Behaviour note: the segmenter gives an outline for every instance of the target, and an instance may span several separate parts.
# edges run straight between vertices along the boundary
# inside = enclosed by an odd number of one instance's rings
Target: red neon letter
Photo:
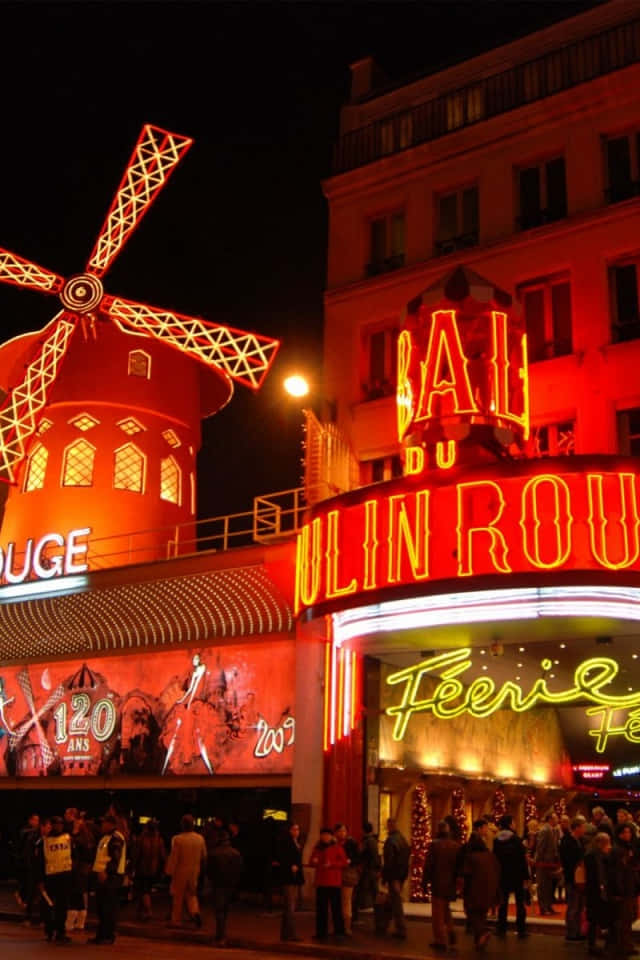
[[[469,413],[478,413],[474,400],[467,371],[467,359],[464,354],[456,322],[455,310],[441,310],[433,312],[425,361],[421,362],[421,383],[420,392],[415,421],[427,420],[433,416],[432,402],[435,395],[445,397],[450,394],[450,410],[444,411],[444,402],[437,415]]]
[[[348,585],[342,587],[338,585],[339,573],[339,562],[340,550],[338,541],[339,525],[339,510],[332,510],[327,515],[326,586],[326,598],[330,599],[353,593],[357,590],[357,582],[355,576]]]
[[[426,579],[429,575],[429,490],[419,490],[415,495],[415,505],[414,530],[412,531],[405,504],[406,494],[394,495],[389,498],[389,526],[388,583],[402,582],[401,572],[403,555],[405,551],[410,561],[412,579],[417,580]]]
[[[316,518],[309,524],[305,524],[299,532],[297,540],[296,575],[296,613],[304,606],[312,605],[317,601],[320,583],[320,571],[322,524],[321,518]]]
[[[364,555],[364,574],[363,589],[367,590],[376,589],[376,556],[379,543],[377,536],[378,504],[378,500],[368,500],[364,502],[365,512],[365,538],[363,543]]]
[[[522,510],[520,523],[523,531],[523,550],[530,563],[538,568],[550,569],[562,566],[569,556],[571,545],[571,527],[573,522],[570,491],[566,482],[559,477],[552,475],[542,475],[530,479],[522,490]],[[542,559],[540,547],[540,534],[543,522],[548,520],[551,526],[550,533],[546,540],[552,544],[551,557],[548,561]],[[547,499],[540,510],[539,490],[542,485],[549,485],[552,499],[550,504]],[[530,520],[533,520],[532,527],[533,531],[532,544],[530,544]]]
[[[519,378],[522,382],[522,410],[520,414],[512,410],[510,405],[511,399],[510,394],[513,390],[510,386],[509,368],[511,364],[509,352],[508,335],[508,318],[506,313],[495,311],[491,311],[492,325],[493,353],[491,358],[494,374],[494,389],[495,415],[516,422],[522,426],[524,439],[529,437],[529,410],[528,377],[527,346],[526,335],[522,335],[521,346],[521,365],[517,370]]]
[[[632,566],[638,559],[640,548],[638,531],[640,520],[638,509],[635,475],[630,473],[604,475],[600,474],[587,474],[589,509],[588,520],[592,553],[599,564],[613,570],[623,569]],[[612,503],[610,498],[605,510],[603,489],[605,477],[611,483],[607,483],[608,490],[618,480],[618,498]],[[615,562],[609,557],[611,544],[617,545],[616,553],[623,558]]]
[[[508,547],[504,536],[498,525],[505,507],[505,501],[500,486],[493,481],[487,480],[457,484],[458,516],[457,534],[458,576],[474,576],[473,561],[473,536],[480,534],[488,534],[488,552],[495,571],[501,573],[511,573],[511,568],[507,561]],[[474,523],[476,500],[474,493],[481,490],[484,494],[481,504],[484,513],[487,508],[494,510],[494,516],[485,523]]]
[[[397,384],[396,395],[398,439],[402,440],[411,422],[413,412],[412,405],[413,396],[409,377],[412,349],[411,333],[407,330],[402,330],[398,337],[397,346]]]

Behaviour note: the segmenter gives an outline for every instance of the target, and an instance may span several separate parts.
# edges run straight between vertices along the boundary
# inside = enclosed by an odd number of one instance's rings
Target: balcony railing
[[[582,39],[532,60],[420,104],[408,110],[394,113],[346,134],[334,146],[333,173],[339,174],[375,161],[383,157],[438,138],[459,129],[469,126],[592,80],[640,61],[640,18]]]

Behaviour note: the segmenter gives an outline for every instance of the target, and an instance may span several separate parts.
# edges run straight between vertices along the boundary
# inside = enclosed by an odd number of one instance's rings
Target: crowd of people
[[[513,816],[476,820],[468,839],[463,839],[463,826],[455,816],[447,816],[438,825],[422,866],[423,888],[431,899],[432,951],[445,953],[457,943],[450,905],[462,897],[467,925],[477,950],[484,950],[490,937],[488,917],[493,912],[497,937],[507,935],[509,901],[515,899],[515,928],[518,938],[527,938],[527,912],[536,908],[541,917],[553,914],[560,899],[566,901],[566,940],[586,942],[589,954],[619,960],[636,953],[631,934],[640,890],[640,827],[624,807],[617,811],[615,825],[601,807],[594,807],[589,818],[548,813],[541,823],[531,819],[523,838],[515,832]],[[153,893],[164,879],[171,897],[170,926],[202,925],[200,902],[206,879],[215,916],[215,943],[225,945],[228,913],[241,885],[247,852],[238,826],[214,815],[199,831],[191,815],[183,815],[179,831],[167,846],[156,821],[146,821],[141,833],[133,835],[127,819],[112,808],[96,822],[71,807],[63,815],[43,819],[33,814],[20,834],[16,856],[17,898],[31,923],[44,923],[45,938],[58,944],[70,943],[74,933],[85,929],[90,892],[94,892],[97,930],[88,943],[106,945],[115,941],[119,907],[125,886],[133,893],[140,921],[153,918]],[[298,941],[297,916],[307,867],[312,869],[315,887],[315,940],[351,938],[354,925],[367,921],[361,914],[371,912],[377,933],[407,938],[402,894],[412,863],[411,846],[391,819],[382,845],[369,822],[356,841],[344,824],[323,828],[307,859],[299,825],[289,822],[273,837],[266,876],[277,877],[282,896],[281,940]],[[272,908],[271,889],[263,891],[265,908]]]

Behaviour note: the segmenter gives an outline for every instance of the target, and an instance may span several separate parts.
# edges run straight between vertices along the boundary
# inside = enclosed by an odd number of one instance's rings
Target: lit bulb
[[[520,647],[519,648],[519,652],[525,652],[525,648],[522,646]]]
[[[481,655],[485,655],[486,651],[485,649],[481,649],[480,652]]]
[[[284,386],[285,390],[290,396],[298,398],[306,396],[309,392],[309,384],[305,377],[296,374],[287,377],[284,381]]]
[[[520,663],[517,663],[517,667],[520,668],[522,668],[523,665],[522,662],[518,662]]]
[[[561,643],[560,645],[560,649],[564,649],[566,648],[566,644],[565,643]]]
[[[487,665],[483,665],[482,669],[486,671],[488,669]]]

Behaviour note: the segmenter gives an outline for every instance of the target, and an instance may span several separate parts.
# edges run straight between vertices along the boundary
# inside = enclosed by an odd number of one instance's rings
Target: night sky
[[[282,377],[297,366],[319,378],[327,219],[320,181],[330,173],[331,148],[337,132],[339,107],[349,96],[349,63],[370,53],[392,81],[429,72],[597,4],[560,0],[322,3],[104,3],[33,4],[22,0],[18,5],[1,3],[0,66],[3,123],[0,156],[0,245],[64,275],[82,270],[143,122],[150,122],[196,139],[193,147],[106,277],[107,292],[281,338],[284,344],[269,380],[258,396],[238,386],[229,407],[204,424],[204,447],[199,459],[199,512],[202,517],[251,508],[252,495],[297,485],[300,478],[301,411],[282,397]],[[0,285],[0,339],[42,327],[58,308],[52,298]]]

